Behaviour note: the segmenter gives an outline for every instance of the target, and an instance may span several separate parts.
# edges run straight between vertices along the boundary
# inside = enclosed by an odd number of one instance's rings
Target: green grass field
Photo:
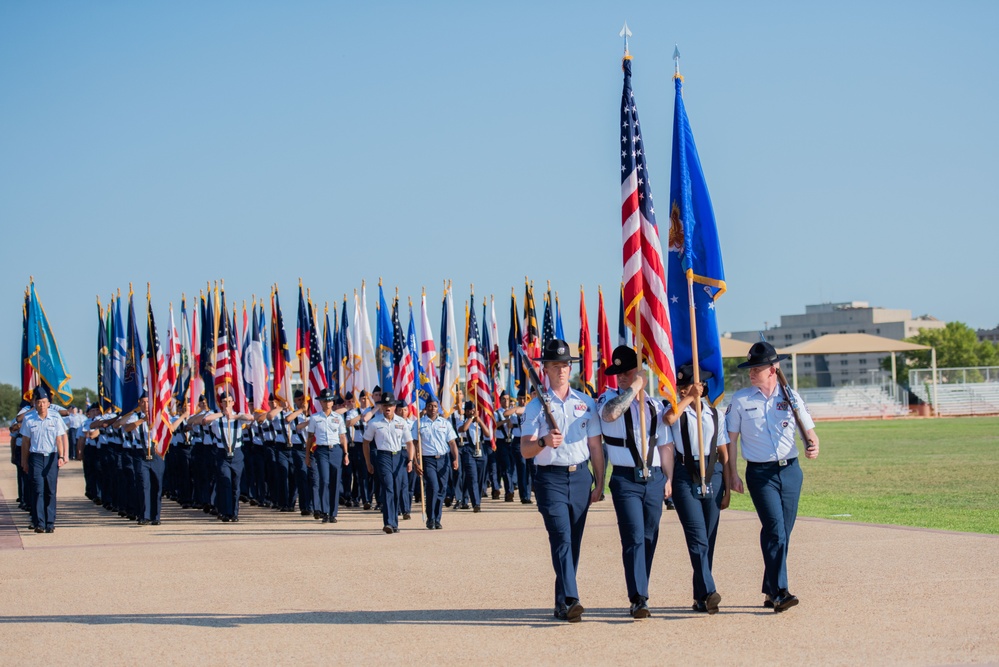
[[[821,441],[821,455],[815,460],[799,459],[805,474],[798,516],[806,516],[983,533],[999,534],[999,417],[839,422],[819,423],[816,429]],[[731,508],[753,510],[748,492],[743,495],[733,494]],[[745,462],[740,460],[740,469],[744,474]]]

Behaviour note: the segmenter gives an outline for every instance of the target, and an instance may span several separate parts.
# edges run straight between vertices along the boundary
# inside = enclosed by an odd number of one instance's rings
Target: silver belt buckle
[[[788,459],[783,459],[778,461],[779,468],[780,467],[786,467],[788,464]]]
[[[569,473],[570,472],[571,473],[576,471],[578,467],[578,464],[574,464],[567,467]]]

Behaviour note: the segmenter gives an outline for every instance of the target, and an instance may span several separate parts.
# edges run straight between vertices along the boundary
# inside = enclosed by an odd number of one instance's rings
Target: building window
[[[768,342],[773,342],[774,340],[774,336],[770,335],[772,336],[766,336]]]
[[[811,368],[812,366],[812,362],[808,361],[807,361],[802,365],[806,368]]]
[[[792,334],[785,334],[784,337],[785,340],[788,341],[792,340],[793,336]]]
[[[841,371],[841,375],[848,375],[849,373],[849,371],[844,369],[844,370]]]
[[[840,333],[838,334],[844,334],[848,333],[844,330],[842,330],[838,332]]]
[[[861,358],[858,362],[862,365],[866,365],[867,363],[867,359],[865,358]]]
[[[848,365],[849,361],[846,359],[844,359],[840,361],[841,366],[845,366]]]
[[[866,333],[866,330],[864,329],[859,329],[857,332],[857,333],[864,334]]]

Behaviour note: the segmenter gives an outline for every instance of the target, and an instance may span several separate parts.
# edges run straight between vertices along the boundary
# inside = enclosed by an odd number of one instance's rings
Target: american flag
[[[169,407],[173,385],[170,380],[167,361],[161,349],[155,323],[151,302],[148,302],[147,344],[150,363],[147,392],[148,396],[148,409],[147,422],[149,429],[151,445],[161,457],[165,454],[171,439]]]
[[[309,393],[312,398],[313,411],[318,412],[321,408],[318,398],[320,392],[328,387],[325,370],[318,340],[318,336],[313,307],[310,301],[308,326],[309,354],[308,358],[309,366]]]
[[[398,297],[394,300],[392,316],[393,336],[393,355],[394,363],[393,386],[397,400],[405,401],[409,406],[413,401],[413,394],[415,379],[415,373],[413,361],[409,348],[406,344],[398,311]],[[410,311],[410,319],[412,322],[412,311]]]
[[[466,367],[468,393],[484,423],[492,441],[493,425],[493,406],[486,360],[479,348],[479,335],[474,306],[470,309],[469,316]],[[471,302],[474,304],[474,295]]]
[[[214,387],[216,396],[220,395],[224,391],[231,391],[234,379],[231,361],[229,341],[230,335],[229,320],[225,300],[224,289],[221,293],[221,305],[219,309],[219,325],[216,338],[215,357]]]
[[[626,53],[623,62],[624,78],[621,114],[622,221],[625,320],[643,346],[639,352],[647,361],[658,378],[660,391],[675,405],[675,370],[673,366],[672,343],[669,312],[667,303],[665,272],[658,228],[656,222],[638,115],[631,84],[631,56]]]

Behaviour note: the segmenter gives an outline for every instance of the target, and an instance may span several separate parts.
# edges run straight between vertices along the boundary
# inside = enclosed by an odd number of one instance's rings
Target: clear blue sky
[[[18,382],[21,293],[32,274],[76,386],[95,386],[95,296],[151,281],[161,327],[168,301],[196,293],[207,280],[224,277],[230,299],[262,294],[277,280],[291,321],[299,275],[321,303],[382,279],[414,298],[427,286],[435,328],[443,278],[454,280],[459,307],[473,281],[477,296],[493,293],[504,337],[510,289],[528,276],[561,292],[567,336],[576,337],[579,285],[585,286],[594,327],[598,283],[609,291],[614,328],[621,271],[618,137],[622,41],[616,36],[626,18],[633,31],[634,83],[655,195],[668,197],[673,104],[671,51],[679,44],[686,103],[718,220],[729,288],[718,307],[720,330],[749,330],[820,301],[860,300],[987,328],[997,325],[995,190],[999,181],[999,3],[995,2],[632,2],[547,3],[7,2],[0,4],[0,213],[4,254],[0,267],[1,381]]]

